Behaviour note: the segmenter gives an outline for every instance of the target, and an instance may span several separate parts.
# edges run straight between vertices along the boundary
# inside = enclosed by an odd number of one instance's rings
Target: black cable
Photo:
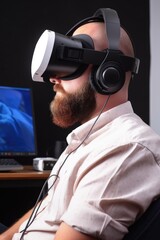
[[[49,179],[54,176],[55,176],[57,180],[58,177],[55,173],[54,175],[50,175],[46,180],[42,187],[42,188],[37,199],[32,212],[24,229],[19,232],[22,232],[22,234],[20,238],[20,240],[22,240],[25,233],[28,228],[32,223],[34,220],[41,205],[44,198],[42,200],[41,197],[42,197],[44,189],[45,189],[46,185],[47,184]],[[39,202],[39,207],[38,205]],[[35,209],[37,208],[37,210]],[[36,212],[34,211],[36,210]],[[32,218],[33,216],[33,220]],[[41,202],[40,200],[41,199]],[[35,215],[34,213],[35,212]]]
[[[44,199],[43,197],[42,200],[41,198],[42,196],[47,183],[48,183],[48,181],[51,177],[55,177],[55,179],[50,187],[47,192],[48,193],[51,188],[52,188],[59,177],[59,175],[60,171],[68,158],[68,157],[80,147],[90,135],[94,127],[106,106],[108,102],[111,95],[109,95],[105,101],[105,102],[97,117],[94,122],[89,131],[85,137],[78,146],[74,149],[68,154],[58,170],[57,174],[51,174],[46,180],[43,186],[37,199],[34,207],[30,217],[29,218],[27,223],[25,227],[21,232],[22,232],[22,234],[20,238],[20,240],[23,240],[24,235],[26,232],[28,228],[32,223],[36,217],[39,209]],[[41,199],[41,201],[39,200]]]

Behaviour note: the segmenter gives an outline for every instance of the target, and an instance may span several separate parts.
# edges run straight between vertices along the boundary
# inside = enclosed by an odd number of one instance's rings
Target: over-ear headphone
[[[98,10],[95,14],[95,16],[103,16],[106,28],[106,36],[108,39],[109,48],[107,50],[106,56],[104,60],[101,64],[100,66],[94,66],[92,71],[91,78],[91,83],[95,90],[100,93],[110,95],[120,90],[124,84],[125,80],[125,71],[122,65],[118,56],[122,54],[118,49],[119,45],[120,33],[120,23],[116,10],[106,9],[103,8]]]
[[[68,80],[75,79],[81,76],[90,63],[94,66],[91,74],[90,81],[95,91],[99,93],[108,95],[113,94],[120,90],[124,84],[125,80],[125,75],[127,71],[131,71],[132,75],[138,73],[139,65],[139,59],[124,55],[119,49],[120,35],[120,22],[116,11],[109,8],[99,8],[93,16],[83,19],[75,25],[64,35],[46,29],[38,41],[35,48],[32,60],[32,69],[31,67],[33,81],[49,81],[49,78],[53,77],[62,79],[67,81]],[[76,35],[72,36],[74,31],[81,26],[91,22],[104,22],[106,30],[106,40],[108,37],[108,48],[102,51],[96,51],[94,48],[94,44],[92,39],[89,35],[85,34]]]
[[[108,44],[110,46],[106,50],[106,55],[104,59],[100,65],[94,65],[91,73],[90,82],[95,91],[101,94],[111,95],[115,93],[121,89],[124,84],[125,80],[125,75],[126,71],[131,70],[134,74],[134,65],[128,68],[127,63],[127,59],[128,61],[132,60],[126,56],[126,60],[124,54],[119,50],[120,34],[120,21],[117,13],[115,10],[108,8],[99,8],[92,17],[87,18],[79,22],[68,31],[66,35],[72,35],[75,30],[79,27],[87,23],[94,22],[104,22],[106,30],[106,38],[108,38]],[[137,66],[137,61],[136,64]]]

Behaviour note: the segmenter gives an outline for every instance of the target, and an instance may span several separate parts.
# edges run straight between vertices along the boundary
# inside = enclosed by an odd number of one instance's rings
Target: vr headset
[[[94,15],[79,22],[65,35],[60,34],[50,30],[45,30],[40,37],[35,47],[32,60],[31,69],[32,79],[35,81],[44,82],[48,82],[50,78],[59,78],[63,80],[71,80],[81,76],[90,63],[93,65],[92,73],[90,78],[91,84],[98,93],[109,95],[107,94],[113,94],[121,89],[125,81],[125,72],[131,71],[133,75],[138,73],[140,61],[139,59],[126,56],[119,50],[120,30],[120,22],[116,11],[109,8],[101,8],[96,11]],[[106,33],[109,43],[109,47],[103,51],[96,51],[94,48],[94,44],[92,39],[89,35],[83,34],[72,36],[73,32],[80,26],[90,22],[104,22],[106,27]]]

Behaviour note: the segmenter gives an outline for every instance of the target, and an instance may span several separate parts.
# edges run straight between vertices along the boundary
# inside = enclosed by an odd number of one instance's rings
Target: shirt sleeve
[[[147,208],[153,199],[160,191],[157,175],[160,181],[160,169],[154,158],[153,154],[146,148],[140,144],[135,143],[115,148],[107,152],[106,156],[102,151],[98,156],[89,156],[89,159],[86,159],[87,165],[80,168],[78,178],[75,187],[74,194],[67,210],[62,217],[62,220],[79,231],[101,239],[114,240],[120,240],[128,232],[128,228]],[[93,161],[93,157],[94,157],[94,164]]]

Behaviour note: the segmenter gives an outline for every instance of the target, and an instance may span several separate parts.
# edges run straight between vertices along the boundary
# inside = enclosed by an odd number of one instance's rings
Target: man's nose
[[[50,78],[49,81],[53,84],[57,84],[61,82],[61,80],[57,78]]]

